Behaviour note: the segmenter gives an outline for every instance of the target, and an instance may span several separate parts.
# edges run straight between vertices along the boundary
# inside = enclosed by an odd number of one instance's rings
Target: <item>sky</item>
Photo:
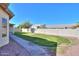
[[[27,21],[29,21],[33,24],[74,24],[78,22],[79,22],[79,4],[75,3],[76,4],[70,3],[72,4],[64,3],[49,3],[51,4],[47,3],[35,3],[37,4],[33,3],[15,3],[17,4],[13,3],[15,4],[10,4],[9,7],[9,9],[13,12],[15,16],[10,20],[10,23],[16,24],[14,25],[17,26],[21,23]]]

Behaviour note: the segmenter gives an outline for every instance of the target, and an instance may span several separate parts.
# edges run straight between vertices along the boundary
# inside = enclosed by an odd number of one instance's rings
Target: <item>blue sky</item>
[[[11,19],[10,23],[12,23],[16,24],[16,26],[25,21],[29,21],[33,24],[73,24],[77,22],[79,22],[79,4],[72,4],[74,3],[70,4],[64,3],[66,4],[62,3],[64,4],[60,3],[55,3],[47,4],[49,3],[43,4],[45,3],[41,4],[43,3],[39,4],[41,3],[37,4],[39,3],[35,4],[32,3],[31,5],[31,3],[29,4],[30,3],[19,3],[15,4],[10,4],[9,9],[10,7],[10,10],[16,15]]]

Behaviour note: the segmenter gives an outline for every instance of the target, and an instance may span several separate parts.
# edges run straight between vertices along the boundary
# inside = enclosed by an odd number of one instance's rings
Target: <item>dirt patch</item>
[[[79,44],[79,39],[76,37],[65,37],[70,40],[71,44],[72,45],[70,46],[75,45]]]
[[[74,46],[79,47],[79,39],[75,37],[65,37],[71,41],[70,45],[62,44],[60,44],[57,48],[57,55],[60,56],[65,56],[70,55],[74,55],[74,53],[71,52],[76,51],[76,48],[72,48],[73,46],[76,47]],[[70,52],[69,53],[69,51],[70,51]],[[75,54],[75,55],[76,55],[77,54]]]

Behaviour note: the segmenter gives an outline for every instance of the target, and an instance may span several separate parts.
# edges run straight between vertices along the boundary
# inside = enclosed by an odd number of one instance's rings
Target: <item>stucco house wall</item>
[[[9,15],[5,12],[3,11],[1,7],[0,8],[0,47],[9,43]],[[7,36],[3,38],[2,36],[2,32],[6,31],[2,29],[2,18],[5,18],[7,21]]]
[[[7,3],[0,3],[0,47],[1,47],[9,43],[9,21],[14,15],[8,8],[9,4]]]

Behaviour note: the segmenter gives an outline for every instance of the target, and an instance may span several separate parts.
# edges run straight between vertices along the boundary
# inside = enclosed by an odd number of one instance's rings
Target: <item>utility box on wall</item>
[[[5,45],[9,43],[9,20],[13,17],[13,13],[8,9],[9,4],[5,3],[0,3],[0,47]]]

